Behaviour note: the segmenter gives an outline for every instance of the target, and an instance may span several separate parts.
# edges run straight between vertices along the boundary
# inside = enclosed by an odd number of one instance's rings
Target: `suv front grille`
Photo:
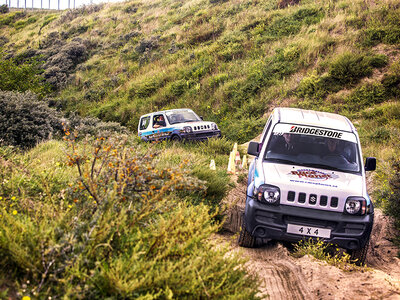
[[[313,206],[319,204],[319,206],[329,207],[334,208],[338,208],[339,198],[335,196],[333,196],[329,198],[325,195],[321,195],[319,196],[315,194],[311,194],[307,195],[307,194],[303,192],[297,193],[293,191],[289,191],[287,195],[287,201],[289,202],[313,205]]]
[[[201,125],[197,126],[194,126],[194,131],[204,130],[208,130],[212,128],[211,127],[210,125]]]

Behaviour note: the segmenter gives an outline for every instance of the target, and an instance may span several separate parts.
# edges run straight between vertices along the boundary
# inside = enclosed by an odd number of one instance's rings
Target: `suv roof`
[[[294,124],[305,125],[333,129],[351,132],[357,131],[356,130],[350,121],[346,117],[336,114],[331,113],[308,110],[293,108],[275,108],[273,112],[274,118],[279,122]]]
[[[142,116],[142,117],[147,116],[153,114],[168,113],[166,112],[176,111],[191,110],[193,109],[185,108],[180,108],[178,109],[171,109],[165,110],[154,112],[149,113]]]

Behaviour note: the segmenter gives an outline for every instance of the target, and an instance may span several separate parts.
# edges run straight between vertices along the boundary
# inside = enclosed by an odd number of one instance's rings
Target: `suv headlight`
[[[348,197],[345,204],[345,211],[347,214],[356,215],[365,215],[366,211],[366,202],[365,198],[361,197]]]
[[[214,122],[213,124],[212,122],[211,127],[213,130],[218,130],[218,128],[216,124]]]
[[[193,132],[193,130],[191,126],[186,126],[183,128],[184,132],[189,133]]]
[[[262,184],[256,189],[255,190],[255,196],[258,201],[266,203],[273,205],[279,205],[280,201],[280,190],[278,187],[271,185],[266,184]]]

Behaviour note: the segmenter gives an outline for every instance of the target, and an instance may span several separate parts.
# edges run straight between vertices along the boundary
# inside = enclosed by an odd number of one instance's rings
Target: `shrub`
[[[290,15],[277,15],[270,20],[267,20],[255,26],[253,30],[253,34],[258,35],[263,35],[271,39],[276,39],[282,37],[298,34],[300,31],[303,25],[309,25],[319,23],[323,16],[324,16],[324,12],[320,8],[308,7],[299,9]]]
[[[392,162],[393,173],[389,182],[390,193],[384,207],[385,213],[393,217],[395,227],[400,231],[400,161],[399,160]],[[400,245],[400,236],[395,237]]]
[[[217,210],[219,208],[221,200],[223,199],[227,192],[229,187],[228,184],[229,181],[228,176],[225,170],[212,170],[206,166],[199,166],[194,168],[193,175],[202,180],[206,182],[206,188],[204,197],[194,197],[194,204],[204,203],[210,206],[213,210]]]
[[[143,53],[147,51],[151,51],[158,48],[159,46],[159,41],[160,37],[156,36],[155,36],[148,39],[144,39],[140,41],[139,42],[135,49],[138,53]]]
[[[369,60],[365,58],[365,56],[360,54],[346,53],[341,55],[337,58],[330,64],[328,72],[332,79],[340,84],[345,85],[357,83],[361,78],[368,76],[372,74],[372,67],[369,63]]]
[[[391,137],[392,135],[390,131],[385,127],[380,126],[378,127],[373,129],[373,130],[369,136],[369,138],[370,140],[375,142],[376,143],[380,143],[388,141]]]
[[[54,90],[58,89],[64,86],[67,82],[68,75],[72,73],[77,65],[85,61],[88,57],[88,50],[84,40],[77,38],[68,43],[65,43],[60,40],[58,33],[47,36],[47,41],[42,43],[41,47],[47,49],[42,51],[47,58],[47,62],[43,66],[45,70],[44,75],[46,82],[52,86]]]
[[[297,95],[302,98],[321,99],[325,98],[330,92],[337,92],[345,87],[350,87],[359,82],[363,78],[372,74],[373,68],[381,68],[387,65],[389,59],[384,55],[369,55],[348,53],[344,53],[331,62],[328,67],[328,73],[321,76],[314,73],[307,77],[303,78],[296,91]],[[348,99],[357,108],[363,107],[369,103],[378,103],[384,100],[382,99],[385,93],[376,89],[375,85],[369,85],[357,90],[355,94]],[[367,95],[366,90],[371,91],[370,95]],[[357,103],[360,99],[356,98],[363,98],[361,103]]]
[[[4,25],[10,25],[17,21],[19,19],[25,17],[26,13],[21,11],[16,11],[18,12],[7,13],[2,16],[0,16],[0,27],[2,27]]]
[[[7,4],[4,4],[0,6],[0,14],[4,14],[9,12],[9,8]]]
[[[183,165],[177,169],[157,170],[157,153],[129,146],[120,136],[107,139],[97,138],[91,147],[87,144],[80,146],[75,143],[74,136],[67,131],[68,151],[68,164],[76,168],[79,176],[71,179],[71,184],[63,200],[59,198],[53,203],[45,201],[38,205],[26,205],[30,201],[24,198],[18,199],[10,206],[10,199],[0,199],[2,208],[0,222],[0,273],[11,270],[6,277],[17,286],[30,281],[24,293],[36,298],[60,295],[69,298],[118,298],[131,299],[144,298],[163,299],[168,297],[197,299],[230,297],[240,299],[255,299],[257,281],[246,274],[242,266],[242,260],[236,255],[227,255],[227,249],[221,245],[215,246],[210,237],[219,227],[212,223],[209,208],[203,205],[190,206],[175,198],[174,191],[194,191],[202,188],[201,183],[188,175]]]
[[[374,46],[379,43],[392,44],[398,44],[400,41],[400,25],[399,9],[390,8],[386,7],[382,7],[382,8],[378,10],[371,14],[370,18],[367,23],[366,29],[360,32],[360,37],[361,43],[366,46]]]
[[[355,261],[352,261],[349,254],[345,253],[341,253],[338,248],[334,248],[332,244],[327,244],[320,240],[315,241],[310,238],[309,240],[302,240],[297,243],[294,247],[294,257],[301,257],[305,255],[311,255],[317,259],[325,261],[329,264],[337,267],[345,271],[350,271],[359,270],[363,268],[358,266],[354,265]]]
[[[382,84],[385,89],[388,96],[389,97],[391,97],[400,98],[400,75],[390,74],[385,74],[385,75],[382,80]]]
[[[31,91],[41,96],[41,97],[49,93],[49,86],[44,83],[44,77],[41,76],[42,71],[40,68],[41,62],[36,58],[31,58],[26,60],[22,62],[18,62],[13,58],[6,58],[4,53],[0,51],[0,90],[7,91],[15,91],[22,92]]]
[[[217,74],[212,77],[209,78],[208,82],[208,86],[211,88],[216,88],[221,85],[226,81],[228,80],[229,76],[229,75],[225,73],[220,73],[222,74]]]
[[[31,17],[26,20],[21,20],[14,23],[14,28],[19,29],[21,29],[27,26],[27,25],[35,23],[37,21],[37,17]]]
[[[198,145],[201,149],[201,152],[210,155],[210,156],[225,155],[229,154],[232,149],[233,145],[233,142],[229,140],[225,137],[222,137],[217,139],[215,138],[209,139],[206,141]]]
[[[329,89],[333,87],[331,86],[327,86],[325,85],[327,76],[323,77],[318,76],[314,71],[314,73],[302,79],[296,91],[298,97],[305,98],[310,98],[321,99],[325,97],[328,93]]]
[[[114,133],[127,134],[128,132],[127,128],[115,122],[104,122],[97,118],[93,117],[82,117],[74,113],[69,113],[64,121],[67,126],[75,131],[79,132],[82,137],[87,135],[94,136],[101,136],[107,135],[110,133]]]
[[[158,89],[162,87],[164,84],[163,78],[154,76],[152,77],[147,78],[141,82],[134,84],[134,85],[129,91],[129,96],[131,97],[146,98],[150,96],[155,93]]]
[[[369,84],[369,83],[360,87],[359,87],[348,97],[345,100],[349,109],[354,111],[366,107],[383,102],[386,98],[386,93],[384,88],[382,84],[378,83]]]
[[[60,115],[54,110],[50,108],[44,103],[38,101],[36,96],[31,93],[24,94],[11,92],[4,92],[0,91],[0,139],[4,144],[18,146],[22,148],[29,148],[34,146],[41,141],[50,138],[54,135],[60,134],[62,130]]]
[[[172,82],[168,87],[168,93],[173,96],[178,97],[182,95],[188,87],[188,81],[187,81],[183,79]]]

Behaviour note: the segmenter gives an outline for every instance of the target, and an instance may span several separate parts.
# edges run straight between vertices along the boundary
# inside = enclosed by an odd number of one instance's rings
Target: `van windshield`
[[[174,124],[188,122],[194,122],[201,121],[201,120],[193,111],[189,110],[179,110],[175,111],[167,112],[166,115],[170,124]]]
[[[359,173],[361,169],[356,136],[352,133],[326,129],[285,124],[289,126],[277,126],[282,124],[277,124],[274,129],[268,142],[264,160],[286,164],[291,164],[353,173]]]

